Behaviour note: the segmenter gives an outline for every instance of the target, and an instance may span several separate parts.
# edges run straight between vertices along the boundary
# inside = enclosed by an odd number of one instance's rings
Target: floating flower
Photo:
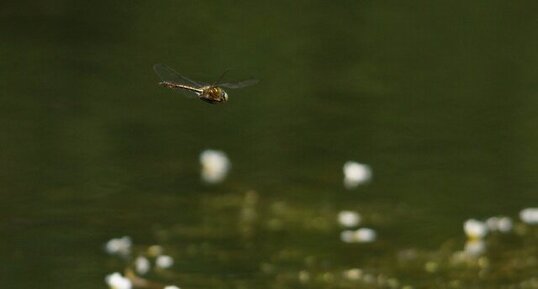
[[[204,150],[200,155],[200,162],[202,167],[201,176],[203,181],[207,183],[216,183],[220,182],[224,180],[229,170],[231,165],[229,160],[225,153],[221,151],[213,150]]]
[[[119,273],[117,272],[116,272],[106,276],[105,281],[110,288],[115,289],[130,289],[132,288],[132,284],[130,280]]]
[[[513,226],[513,222],[512,222],[511,218],[505,217],[491,217],[486,220],[486,224],[489,230],[492,231],[498,231],[504,233],[506,233],[512,230]]]
[[[471,239],[481,239],[487,235],[488,231],[488,229],[485,223],[474,219],[470,219],[464,222],[464,231],[468,238]]]
[[[115,238],[108,241],[105,246],[105,249],[109,254],[116,255],[126,256],[130,254],[132,243],[131,238],[127,236],[125,236],[121,238]]]
[[[538,224],[538,208],[526,208],[526,209],[521,210],[519,215],[521,220],[525,223],[533,225],[534,224]]]
[[[167,255],[162,255],[157,257],[155,262],[156,267],[163,269],[170,268],[174,263],[174,262],[173,258]]]
[[[357,240],[357,242],[372,242],[376,240],[377,236],[376,232],[372,229],[368,228],[361,228],[355,231],[355,236]]]
[[[372,242],[376,240],[377,236],[376,232],[372,229],[368,228],[361,228],[357,230],[346,230],[342,231],[340,237],[343,242],[348,243],[365,243]]]
[[[360,223],[361,219],[361,217],[357,212],[351,211],[340,211],[338,215],[338,220],[339,224],[345,227],[352,227],[356,226]]]
[[[149,272],[151,265],[149,261],[146,257],[142,256],[139,256],[135,261],[135,269],[137,273],[142,275],[147,273],[148,272]]]
[[[370,180],[372,176],[371,168],[367,165],[352,161],[349,161],[344,164],[343,170],[344,174],[344,183],[345,187],[349,189],[357,187],[357,186]]]

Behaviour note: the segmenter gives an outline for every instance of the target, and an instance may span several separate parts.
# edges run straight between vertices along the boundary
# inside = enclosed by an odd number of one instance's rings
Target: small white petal
[[[142,275],[146,274],[150,269],[151,265],[149,261],[146,257],[140,256],[135,260],[135,268],[136,272]]]
[[[120,273],[116,272],[106,276],[105,280],[108,286],[113,289],[130,289],[132,288],[132,284],[130,280],[124,277],[120,274]]]
[[[375,241],[377,237],[377,233],[372,229],[368,228],[359,228],[361,229],[353,230],[345,230],[341,232],[340,237],[341,241],[345,242],[346,243],[366,243]]]
[[[361,219],[361,217],[357,212],[351,211],[340,211],[338,215],[338,220],[339,224],[345,227],[352,227],[356,226],[360,223]]]
[[[498,227],[498,223],[499,219],[498,217],[491,217],[487,219],[486,219],[485,223],[490,231],[496,231]]]
[[[174,261],[172,257],[165,255],[161,255],[156,258],[156,267],[166,269],[166,268],[170,268],[174,263]]]
[[[489,230],[492,231],[497,231],[505,233],[511,231],[513,227],[513,224],[511,219],[507,217],[491,217],[486,220],[486,224]]]
[[[525,223],[533,225],[536,224],[538,224],[538,208],[526,208],[526,209],[521,210],[519,215],[521,220]]]
[[[502,217],[499,219],[498,228],[499,231],[504,233],[509,232],[513,229],[513,223],[511,218],[507,217]]]
[[[470,219],[464,222],[464,231],[468,238],[473,239],[480,239],[486,236],[488,232],[488,229],[485,223],[474,219]]]
[[[372,242],[376,240],[377,236],[376,232],[372,229],[368,228],[361,228],[357,230],[354,232],[357,242]]]
[[[105,246],[105,250],[110,254],[115,255],[121,255],[125,256],[130,254],[132,243],[131,238],[127,236],[123,236],[125,237],[112,239],[107,242]]]
[[[167,286],[166,286],[162,289],[180,289],[180,288],[174,285],[169,285]]]

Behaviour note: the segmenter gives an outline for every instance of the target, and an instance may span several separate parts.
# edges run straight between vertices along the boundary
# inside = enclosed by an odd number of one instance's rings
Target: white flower
[[[200,155],[200,162],[202,167],[201,176],[203,181],[207,183],[216,183],[220,182],[224,180],[229,170],[231,165],[229,160],[225,153],[215,150],[204,150]]]
[[[533,225],[534,224],[538,224],[538,208],[526,208],[526,209],[521,210],[519,215],[521,220],[525,223]]]
[[[351,211],[340,211],[338,215],[338,220],[339,224],[345,227],[352,227],[356,226],[360,223],[361,219],[361,217],[357,212]]]
[[[480,239],[486,236],[488,232],[488,229],[485,223],[474,219],[470,219],[464,222],[464,231],[468,238],[473,239]]]
[[[132,284],[130,280],[119,273],[117,272],[116,272],[106,276],[105,281],[110,288],[115,289],[130,289],[132,288]]]
[[[377,236],[376,232],[372,229],[368,228],[361,228],[357,230],[345,230],[341,232],[340,237],[341,241],[345,242],[346,243],[363,243],[372,242],[376,240]]]
[[[151,265],[149,261],[146,257],[143,256],[139,256],[135,261],[135,268],[136,272],[142,275],[147,273],[150,269]]]
[[[349,161],[344,164],[343,170],[344,174],[344,183],[345,187],[349,189],[357,187],[357,186],[370,180],[372,176],[371,168],[367,165],[352,161]]]
[[[166,286],[162,289],[180,289],[180,288],[174,285],[169,285],[167,286]]]
[[[512,220],[510,218],[506,217],[491,217],[486,220],[486,222],[487,226],[490,231],[498,231],[504,233],[506,233],[512,230],[513,226]]]
[[[359,242],[374,242],[377,236],[376,232],[372,229],[368,228],[361,228],[355,231],[355,237],[358,243]]]
[[[156,267],[164,269],[169,268],[174,264],[174,262],[173,258],[167,255],[161,255],[156,258]]]
[[[126,256],[130,254],[132,243],[131,238],[127,236],[123,236],[125,237],[112,239],[107,242],[105,246],[105,249],[109,254],[116,255]]]

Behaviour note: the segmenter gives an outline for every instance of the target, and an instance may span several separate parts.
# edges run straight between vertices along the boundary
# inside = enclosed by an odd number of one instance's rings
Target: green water
[[[142,277],[160,284],[174,284],[184,288],[536,288],[538,226],[522,225],[517,215],[522,208],[538,206],[538,80],[538,5],[533,1],[464,1],[460,3],[352,1],[289,1],[265,2],[241,1],[86,2],[74,1],[0,3],[0,264],[0,288],[106,288],[105,275],[124,271],[131,261],[107,254],[103,247],[109,239],[128,235],[133,239],[132,258],[145,253],[149,246],[158,245],[175,260],[171,269],[153,270]],[[259,85],[230,92],[229,104],[210,105],[159,87],[151,65],[162,62],[195,79],[214,81],[225,69],[232,68],[229,78],[257,77]],[[485,254],[457,263],[454,258],[464,247],[463,222],[470,218],[484,219],[498,215],[510,216],[516,228],[508,234],[490,234]],[[223,150],[233,166],[225,182],[208,186],[200,180],[199,154],[206,149]],[[378,232],[376,241],[365,244],[342,243],[336,215],[344,209],[361,213],[362,225]],[[373,180],[352,190],[344,189],[342,167],[349,159],[370,165],[373,171]]]

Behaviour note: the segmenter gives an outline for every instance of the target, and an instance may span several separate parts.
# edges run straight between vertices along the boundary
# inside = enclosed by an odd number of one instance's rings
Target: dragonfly
[[[228,93],[222,88],[238,89],[256,84],[259,80],[253,79],[230,83],[220,83],[227,71],[222,74],[217,81],[212,84],[209,84],[192,80],[178,73],[171,68],[163,64],[155,64],[153,68],[162,81],[158,83],[164,87],[181,91],[185,94],[198,97],[199,99],[212,104],[224,103],[228,101]]]

